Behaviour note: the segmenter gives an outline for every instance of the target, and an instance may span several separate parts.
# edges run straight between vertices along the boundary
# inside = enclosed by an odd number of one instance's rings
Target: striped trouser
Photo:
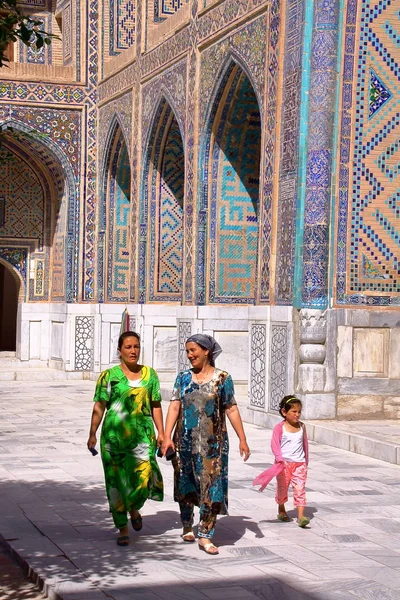
[[[288,500],[288,488],[291,483],[293,490],[293,502],[295,507],[300,506],[306,506],[306,500],[305,489],[307,474],[307,464],[304,462],[285,462],[285,468],[277,477],[277,481],[276,500],[277,504],[285,504]]]

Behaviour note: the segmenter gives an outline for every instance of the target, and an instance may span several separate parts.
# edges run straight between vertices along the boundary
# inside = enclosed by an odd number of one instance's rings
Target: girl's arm
[[[94,404],[92,413],[90,429],[87,445],[88,449],[96,446],[97,440],[96,433],[99,426],[102,420],[106,407],[106,402],[96,401]]]
[[[172,440],[172,433],[177,421],[179,415],[181,403],[177,400],[172,400],[169,405],[166,420],[164,440],[162,446],[162,452],[164,456],[169,447],[175,450],[175,446]]]
[[[157,429],[157,447],[161,446],[163,442],[164,437],[163,414],[161,404],[160,402],[152,402],[151,405],[152,418]]]
[[[281,446],[282,426],[280,422],[279,424],[274,427],[272,436],[271,441],[271,449],[275,457],[275,462],[284,462],[281,451]]]
[[[308,439],[305,425],[302,422],[303,430],[303,444],[305,455],[305,461],[307,465],[309,461],[309,450]]]
[[[235,431],[239,439],[239,447],[240,457],[244,456],[244,461],[247,461],[250,455],[250,450],[246,440],[243,424],[239,410],[237,405],[235,404],[226,408],[225,411],[233,428]]]

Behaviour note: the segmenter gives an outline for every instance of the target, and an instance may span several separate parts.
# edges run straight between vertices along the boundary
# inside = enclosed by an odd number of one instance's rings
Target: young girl
[[[285,504],[288,499],[288,488],[291,483],[293,490],[294,504],[297,508],[298,517],[297,524],[304,529],[309,523],[309,519],[304,516],[304,509],[306,505],[305,488],[307,473],[308,457],[308,443],[305,426],[300,420],[302,405],[301,401],[293,395],[283,397],[280,403],[280,413],[284,420],[276,425],[272,433],[271,448],[275,457],[275,463],[273,467],[262,473],[253,481],[253,485],[261,484],[261,492],[271,480],[276,475],[277,483],[276,501],[278,505],[278,520],[285,522],[290,521],[285,508]]]

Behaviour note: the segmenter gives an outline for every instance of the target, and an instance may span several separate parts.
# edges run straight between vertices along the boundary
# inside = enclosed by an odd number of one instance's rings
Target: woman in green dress
[[[142,527],[142,518],[139,512],[147,499],[163,501],[163,481],[155,456],[157,448],[162,444],[164,433],[159,380],[154,369],[138,364],[140,352],[140,339],[138,333],[126,332],[119,337],[118,348],[121,364],[102,372],[97,382],[89,437],[87,445],[89,450],[94,448],[97,442],[96,433],[106,411],[100,443],[107,495],[114,522],[120,533],[116,544],[123,546],[129,545],[128,519],[129,512],[133,529],[138,532]],[[158,434],[156,439],[153,422],[157,429]]]
[[[176,380],[166,420],[163,454],[170,448],[176,451],[176,456],[172,461],[174,469],[174,498],[179,504],[183,530],[182,537],[185,542],[194,542],[193,521],[194,506],[200,506],[200,521],[197,533],[199,548],[209,554],[216,555],[220,551],[212,542],[217,514],[227,514],[228,504],[228,460],[229,444],[225,415],[229,419],[239,439],[239,452],[246,462],[250,454],[241,418],[235,398],[232,377],[226,372],[215,368],[215,358],[223,351],[213,337],[203,334],[195,334],[186,341],[186,354],[193,368],[180,372]]]

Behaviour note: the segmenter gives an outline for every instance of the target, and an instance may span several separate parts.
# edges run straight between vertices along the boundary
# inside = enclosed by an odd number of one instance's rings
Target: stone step
[[[15,357],[0,357],[0,369],[4,370],[9,368],[10,369],[21,369],[42,368],[47,368],[47,361],[35,360],[34,359],[27,361],[22,361],[14,356]]]
[[[37,381],[70,380],[83,380],[85,374],[81,372],[68,372],[44,367],[40,368],[32,368],[22,368],[18,369],[12,368],[0,368],[0,381],[28,381],[32,382]]]
[[[306,421],[307,432],[309,440],[384,461],[390,463],[400,465],[400,420],[387,420],[341,421],[331,420],[313,421]]]

